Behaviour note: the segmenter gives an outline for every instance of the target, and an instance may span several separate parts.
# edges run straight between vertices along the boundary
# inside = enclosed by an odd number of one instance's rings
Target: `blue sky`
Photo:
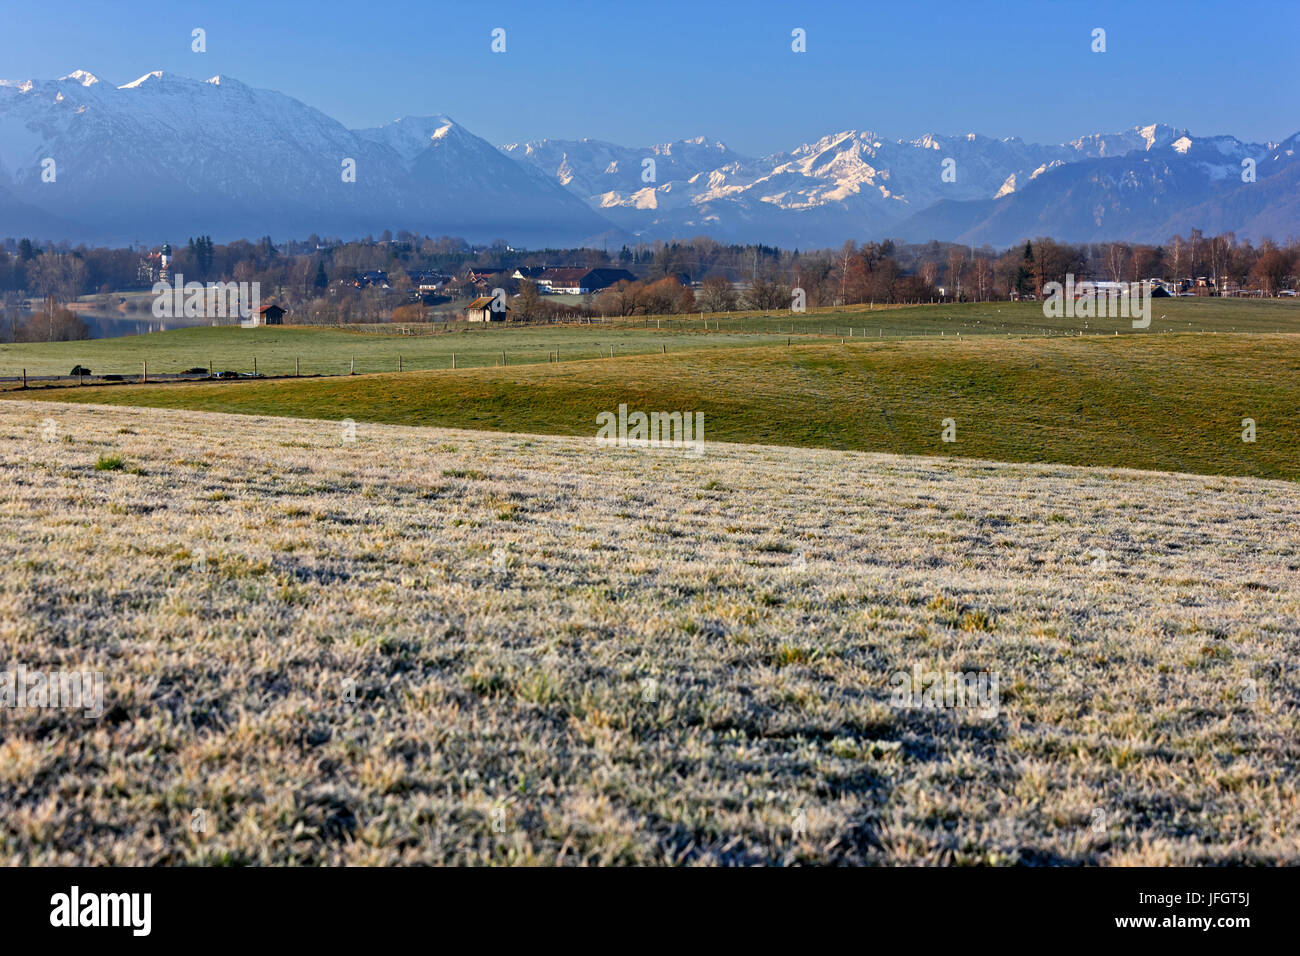
[[[1159,121],[1190,129],[1194,134],[1229,133],[1251,140],[1278,140],[1300,129],[1300,82],[1296,71],[1300,1],[1242,2],[946,2],[646,0],[642,2],[337,2],[318,0],[18,3],[0,0],[0,78],[54,78],[81,67],[119,85],[155,68],[203,79],[218,72],[296,97],[352,127],[377,125],[403,115],[444,112],[494,143],[539,138],[599,138],[634,146],[703,134],[752,155],[781,150],[844,128],[870,129],[889,137],[974,132],[1048,142]],[[792,53],[790,33],[796,27],[807,31],[807,53]],[[490,53],[491,30],[506,29],[506,54]],[[191,29],[207,31],[207,53],[191,52]],[[1106,29],[1107,52],[1091,52],[1091,32]]]

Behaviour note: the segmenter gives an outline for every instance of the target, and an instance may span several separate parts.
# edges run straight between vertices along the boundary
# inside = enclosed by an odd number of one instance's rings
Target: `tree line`
[[[587,248],[515,250],[502,240],[478,246],[456,237],[433,237],[404,230],[351,241],[315,236],[278,244],[269,237],[218,244],[202,234],[174,247],[170,272],[191,281],[260,282],[262,299],[285,305],[295,323],[341,323],[424,318],[463,298],[502,288],[512,297],[511,310],[518,318],[559,320],[581,316],[689,313],[787,309],[797,288],[810,309],[873,302],[982,301],[1041,295],[1047,282],[1063,282],[1066,275],[1123,282],[1148,279],[1189,280],[1196,291],[1211,295],[1227,288],[1251,289],[1268,296],[1295,287],[1300,241],[1251,243],[1228,233],[1206,237],[1199,229],[1158,244],[1112,242],[1073,244],[1042,237],[1003,250],[949,243],[847,242],[837,249],[799,250],[759,244],[726,244],[708,237],[627,244],[615,251]],[[25,238],[0,242],[0,337],[76,336],[79,327],[65,315],[67,305],[91,295],[91,306],[115,307],[111,293],[148,290],[156,277],[156,249],[74,246]],[[584,299],[545,295],[530,281],[513,279],[513,271],[526,266],[627,268],[637,278]],[[431,274],[451,277],[440,295],[419,297],[416,278]],[[357,282],[365,273],[384,273],[388,287]],[[28,299],[44,303],[34,319]]]

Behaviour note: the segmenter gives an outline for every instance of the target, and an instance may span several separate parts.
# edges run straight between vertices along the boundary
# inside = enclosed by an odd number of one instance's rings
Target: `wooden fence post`
[[[451,353],[451,367],[454,371],[456,368],[456,358],[455,353]]]
[[[253,369],[254,377],[257,377],[258,373],[257,359],[255,355],[253,358]]]
[[[142,383],[147,383],[147,360],[142,363]]]
[[[300,358],[295,356],[295,377],[300,376]]]
[[[350,361],[350,370],[349,374],[351,375],[355,374],[355,358],[353,357]]]
[[[398,371],[402,373],[402,357],[399,352],[398,357]]]
[[[27,375],[25,367],[22,371],[22,387],[25,389],[27,386]]]

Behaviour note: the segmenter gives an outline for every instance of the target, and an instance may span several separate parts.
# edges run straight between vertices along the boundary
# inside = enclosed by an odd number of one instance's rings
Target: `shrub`
[[[123,459],[119,456],[108,456],[100,455],[96,462],[95,467],[96,471],[116,471],[124,469]]]
[[[92,374],[90,369],[78,364],[72,368],[69,374],[71,376],[88,376]]]

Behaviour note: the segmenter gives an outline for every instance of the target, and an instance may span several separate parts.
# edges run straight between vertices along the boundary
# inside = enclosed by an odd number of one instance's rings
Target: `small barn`
[[[494,310],[492,307],[495,297],[490,295],[477,297],[465,308],[465,317],[468,321],[479,322],[504,321],[508,318],[509,307],[505,306],[499,310]]]
[[[241,321],[241,327],[250,328],[267,325],[283,325],[283,318],[287,313],[285,309],[277,305],[271,304],[260,307],[247,319]]]

